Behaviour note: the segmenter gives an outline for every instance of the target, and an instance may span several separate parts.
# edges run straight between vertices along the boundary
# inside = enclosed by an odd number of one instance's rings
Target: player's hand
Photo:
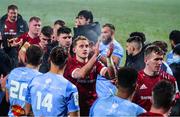
[[[8,42],[11,47],[16,47],[20,45],[22,45],[23,41],[21,38],[19,42],[15,42],[17,41],[17,38],[11,38],[13,39],[8,39]]]
[[[112,54],[114,49],[114,45],[115,44],[111,43],[110,42],[109,49],[107,52],[107,56],[108,58],[111,57]]]
[[[94,53],[97,57],[99,54],[99,41],[98,41],[95,46],[95,53]]]
[[[3,74],[1,74],[0,79],[1,87],[2,91],[5,91],[6,84],[7,76],[3,76]]]

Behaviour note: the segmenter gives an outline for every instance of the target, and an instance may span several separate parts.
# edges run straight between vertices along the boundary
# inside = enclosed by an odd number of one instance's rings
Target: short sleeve
[[[79,98],[78,91],[75,85],[74,85],[69,82],[67,86],[66,93],[66,98],[67,104],[68,112],[74,112],[79,110]]]
[[[96,70],[98,74],[100,74],[102,69],[105,68],[106,68],[101,62],[97,61],[95,64],[96,66]]]
[[[117,56],[118,58],[122,58],[123,56],[124,51],[122,47],[121,46],[117,47],[119,46],[115,46],[114,49],[113,53],[112,54],[113,56]]]
[[[10,87],[9,80],[10,82],[9,74],[8,77],[6,81],[6,89],[8,89],[9,91]]]
[[[28,85],[27,90],[25,97],[25,101],[30,104],[31,104],[31,101],[30,88],[32,80],[31,81]]]
[[[82,68],[77,64],[75,64],[75,61],[71,58],[70,60],[68,57],[68,61],[65,69],[64,76],[64,77],[69,78],[73,77],[72,76],[73,71],[78,68]]]

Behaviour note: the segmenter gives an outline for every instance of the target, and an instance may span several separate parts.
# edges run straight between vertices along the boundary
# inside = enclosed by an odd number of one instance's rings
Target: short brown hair
[[[155,45],[152,44],[148,46],[145,50],[144,55],[145,57],[149,55],[154,52],[155,53],[159,55],[164,55],[163,50],[159,47]]]
[[[168,46],[166,42],[164,41],[155,41],[151,44],[153,44],[159,47],[163,50],[164,54],[166,54],[168,50],[167,51],[168,47]]]
[[[78,41],[81,40],[87,40],[89,43],[89,40],[84,36],[78,36],[73,42],[73,47],[75,47],[76,46]]]
[[[32,22],[34,20],[38,22],[42,20],[38,17],[36,16],[34,16],[30,18],[29,22]]]
[[[15,5],[9,5],[7,9],[7,11],[12,10],[18,10],[18,7]]]
[[[103,29],[104,27],[108,27],[113,31],[115,31],[115,26],[113,24],[107,23],[103,25]]]

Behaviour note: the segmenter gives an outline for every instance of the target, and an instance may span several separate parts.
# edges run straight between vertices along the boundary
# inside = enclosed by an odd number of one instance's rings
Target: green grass
[[[168,36],[170,31],[176,29],[180,30],[180,0],[0,0],[0,15],[6,14],[6,9],[9,4],[17,4],[19,7],[19,11],[27,21],[32,16],[38,16],[42,18],[43,25],[52,25],[56,19],[63,19],[69,27],[73,27],[74,23],[74,19],[78,12],[83,9],[87,9],[92,11],[94,15],[95,21],[99,21],[102,26],[105,23],[111,23],[115,25],[116,29],[116,39],[125,47],[126,40],[129,34],[134,31],[141,31],[145,33],[148,41],[161,40],[168,42]]]

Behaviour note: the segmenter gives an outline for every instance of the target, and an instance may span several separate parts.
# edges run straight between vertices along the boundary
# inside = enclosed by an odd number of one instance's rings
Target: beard
[[[112,38],[110,37],[106,38],[108,39],[103,39],[102,41],[104,45],[108,45],[112,40]]]
[[[13,16],[11,19],[13,22],[17,20],[17,16]]]

